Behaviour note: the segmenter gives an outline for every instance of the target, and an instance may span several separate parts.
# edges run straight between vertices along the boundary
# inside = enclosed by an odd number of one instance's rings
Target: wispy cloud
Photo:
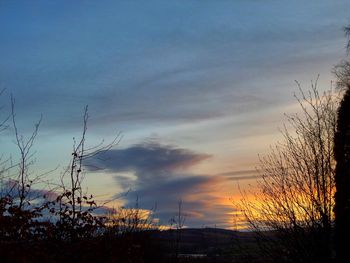
[[[66,129],[75,123],[71,118],[79,115],[78,110],[85,104],[90,104],[101,124],[112,122],[182,122],[212,118],[235,112],[239,113],[244,105],[246,111],[253,111],[266,105],[266,100],[283,103],[282,98],[272,99],[279,92],[274,85],[264,83],[264,79],[282,78],[288,73],[298,69],[317,54],[319,65],[329,60],[329,56],[335,53],[328,47],[337,45],[337,39],[342,39],[341,28],[346,22],[344,18],[347,1],[317,1],[317,9],[312,1],[300,8],[300,1],[286,4],[276,3],[272,5],[257,1],[214,2],[206,1],[199,5],[195,0],[184,3],[158,1],[143,3],[132,3],[109,1],[102,3],[69,4],[69,8],[44,2],[35,5],[15,2],[2,3],[0,14],[0,26],[2,58],[0,64],[3,85],[11,90],[18,99],[19,105],[35,118],[37,113],[45,113],[49,126],[59,129]],[[257,101],[249,98],[255,92]],[[311,74],[323,73],[316,70]]]

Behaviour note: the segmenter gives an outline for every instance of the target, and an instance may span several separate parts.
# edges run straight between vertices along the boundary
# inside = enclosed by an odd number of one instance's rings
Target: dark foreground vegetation
[[[181,241],[177,249],[176,244],[177,230],[167,230],[163,231],[155,230],[151,230],[143,231],[116,236],[103,235],[86,239],[77,240],[73,242],[59,240],[55,239],[24,241],[2,241],[0,249],[1,257],[1,262],[136,262],[204,262],[202,263],[211,262],[223,263],[230,262],[270,262],[265,258],[261,258],[259,251],[259,247],[256,241],[257,236],[252,232],[240,232],[221,229],[207,228],[201,229],[181,229]],[[268,235],[273,236],[273,233],[267,233]]]

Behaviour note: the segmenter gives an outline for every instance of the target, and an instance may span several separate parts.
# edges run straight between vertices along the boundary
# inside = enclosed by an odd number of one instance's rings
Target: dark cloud
[[[116,182],[126,191],[123,197],[126,207],[130,207],[134,206],[137,199],[139,208],[150,209],[156,207],[155,216],[160,219],[163,224],[167,224],[176,213],[179,200],[183,200],[183,205],[184,213],[188,215],[187,224],[191,226],[220,224],[220,222],[215,222],[218,218],[219,214],[224,215],[226,210],[232,210],[232,208],[224,207],[218,204],[214,197],[210,196],[211,190],[222,176],[215,176],[197,175],[188,173],[188,169],[211,156],[194,152],[189,150],[152,142],[132,146],[124,149],[114,149],[110,151],[99,154],[88,161],[87,168],[91,170],[101,169],[114,174]],[[128,172],[132,174],[129,177]],[[116,197],[120,197],[119,193]]]
[[[58,194],[53,191],[48,190],[39,188],[36,188],[32,186],[31,188],[27,187],[26,188],[26,193],[25,191],[26,198],[27,200],[39,202],[46,200],[52,201],[57,198]],[[18,182],[19,181],[9,179],[3,182],[2,183],[0,191],[0,196],[10,196],[14,198],[15,199],[19,198],[20,194],[20,190],[21,188]]]
[[[138,144],[125,149],[113,149],[95,156],[87,161],[87,168],[91,170],[101,170],[105,169],[110,172],[116,173],[125,172],[134,172],[137,177],[137,180],[142,181],[149,179],[156,179],[160,177],[171,177],[175,172],[183,171],[192,166],[210,157],[209,155],[196,153],[185,149],[177,148],[167,145],[162,145],[152,142],[150,143]]]

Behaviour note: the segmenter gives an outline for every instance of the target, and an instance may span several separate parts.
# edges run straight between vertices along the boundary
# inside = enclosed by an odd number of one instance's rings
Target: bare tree
[[[152,210],[143,209],[139,208],[138,199],[134,207],[125,207],[123,206],[116,209],[111,210],[107,217],[107,224],[106,233],[115,237],[130,236],[133,234],[138,233],[149,230],[154,230],[159,229],[155,221],[153,216],[155,210],[151,209]]]
[[[37,136],[42,117],[40,117],[39,121],[34,125],[34,129],[30,136],[26,140],[23,135],[20,135],[17,126],[15,118],[15,101],[13,97],[11,97],[11,109],[12,123],[14,131],[16,145],[19,151],[20,156],[18,166],[18,177],[15,184],[17,189],[19,200],[19,209],[22,209],[25,204],[26,199],[31,187],[35,181],[41,180],[39,175],[34,178],[30,178],[29,173],[29,166],[33,164],[33,154],[31,150],[33,146],[36,136]]]
[[[301,108],[301,114],[287,115],[287,122],[282,131],[283,140],[272,147],[269,154],[260,158],[260,165],[258,169],[262,176],[258,183],[258,192],[254,194],[255,200],[243,199],[240,207],[250,228],[256,232],[259,239],[264,256],[279,262],[330,262],[332,258],[332,226],[334,219],[333,209],[334,205],[335,181],[335,163],[333,151],[333,145],[339,100],[338,96],[331,90],[321,94],[317,91],[317,81],[308,92],[303,92],[299,85],[300,96],[295,96]]]
[[[175,228],[175,243],[174,250],[175,254],[174,256],[176,263],[179,259],[179,256],[181,240],[182,230],[185,224],[186,219],[186,215],[183,212],[183,202],[181,198],[178,202],[177,211],[176,215],[170,219],[170,224],[172,228]]]
[[[61,186],[62,192],[58,196],[54,205],[58,204],[58,212],[54,208],[52,211],[59,217],[58,226],[61,231],[60,236],[64,239],[69,239],[73,240],[80,237],[87,237],[84,235],[93,235],[94,231],[102,224],[101,218],[94,216],[92,213],[98,206],[91,194],[89,195],[83,191],[84,169],[84,160],[91,158],[108,150],[119,143],[121,135],[117,134],[113,140],[106,145],[103,140],[97,145],[90,147],[86,147],[86,138],[88,118],[88,106],[85,106],[84,111],[81,137],[78,141],[73,137],[73,147],[70,164],[67,169],[63,174],[61,178]],[[68,183],[64,180],[68,177]]]
[[[0,157],[0,185],[4,184],[3,183],[4,178],[3,177],[5,171],[8,170],[8,167],[6,167],[6,163],[7,165],[8,161],[9,160],[2,155]],[[10,115],[6,116],[1,118],[3,119],[0,122],[0,132],[4,131],[8,126],[7,127],[7,122],[10,118]],[[4,89],[0,91],[0,96],[2,95],[5,90]],[[3,109],[1,106],[0,110],[2,111]],[[0,190],[1,192],[1,188]]]
[[[41,183],[47,173],[39,174],[33,174],[30,168],[34,163],[34,153],[32,149],[37,136],[42,117],[38,122],[34,124],[33,132],[27,137],[23,136],[20,132],[17,126],[15,108],[15,100],[11,96],[11,113],[8,119],[11,119],[15,139],[14,141],[18,150],[19,156],[18,160],[13,163],[7,158],[3,163],[6,167],[2,170],[7,172],[6,176],[2,176],[1,185],[0,208],[0,224],[1,228],[0,233],[1,238],[12,240],[39,238],[43,229],[43,224],[36,219],[42,215],[41,211],[47,207],[38,200],[43,198],[42,191],[36,191],[32,188],[37,184]]]

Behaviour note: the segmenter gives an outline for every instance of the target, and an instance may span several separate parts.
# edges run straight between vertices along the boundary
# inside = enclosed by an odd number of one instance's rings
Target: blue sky
[[[123,139],[110,154],[108,162],[99,165],[101,169],[87,172],[86,183],[89,189],[106,198],[131,190],[120,202],[131,205],[138,195],[142,207],[147,208],[158,202],[158,216],[165,223],[174,211],[178,199],[183,198],[189,226],[214,225],[229,227],[228,215],[233,209],[226,200],[237,194],[237,178],[244,184],[244,176],[254,176],[254,168],[257,164],[257,154],[265,151],[277,140],[284,113],[296,110],[292,94],[297,90],[294,80],[300,81],[305,88],[320,74],[320,89],[328,89],[333,78],[331,69],[345,54],[345,39],[341,28],[350,23],[348,1],[223,1],[179,1],[0,1],[0,87],[7,90],[1,98],[5,113],[8,108],[10,93],[16,98],[17,122],[24,136],[32,130],[32,124],[43,114],[43,120],[36,145],[36,169],[49,169],[57,166],[64,167],[69,160],[72,138],[80,133],[82,110],[88,103],[90,116],[88,140],[91,145],[104,138],[108,141],[119,131],[123,133]],[[15,152],[10,131],[3,133],[1,140],[4,153]]]

